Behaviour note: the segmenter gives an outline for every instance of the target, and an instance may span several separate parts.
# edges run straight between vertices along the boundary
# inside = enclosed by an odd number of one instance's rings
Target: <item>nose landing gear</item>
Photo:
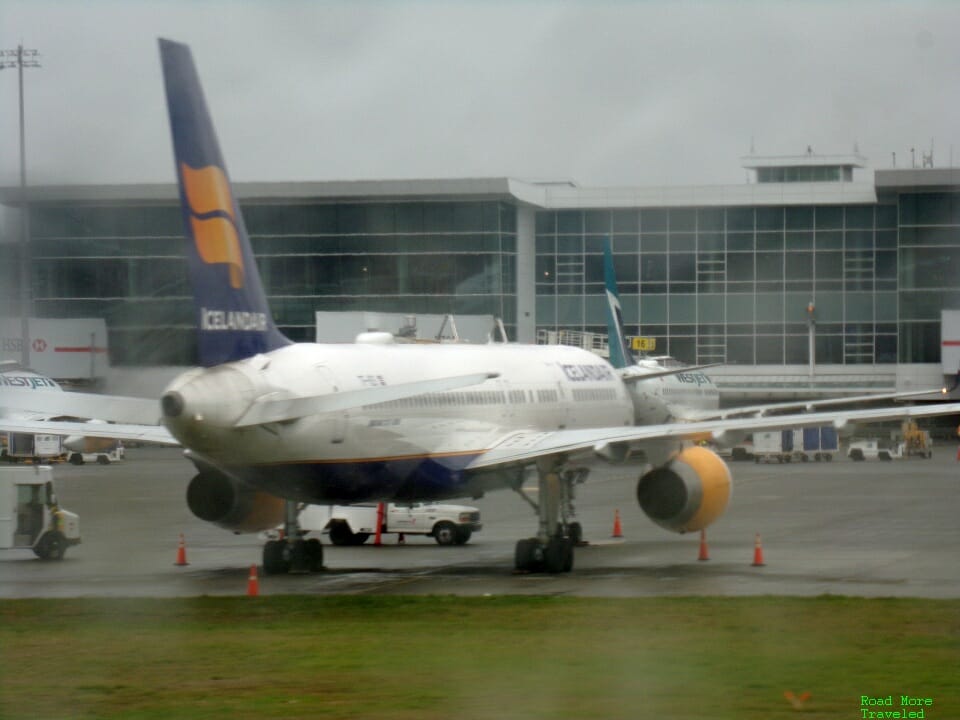
[[[263,569],[265,574],[305,574],[322,571],[323,567],[323,548],[319,540],[315,538],[305,539],[298,520],[300,507],[298,503],[287,500],[285,504],[285,512],[284,533],[281,539],[268,541],[263,547]]]

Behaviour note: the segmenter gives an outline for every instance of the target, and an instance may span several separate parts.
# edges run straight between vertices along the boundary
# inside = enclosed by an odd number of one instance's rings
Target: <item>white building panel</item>
[[[960,368],[960,310],[941,310],[941,353],[942,371],[944,375],[956,375]]]
[[[92,380],[104,377],[109,366],[107,330],[105,320],[96,318],[70,319],[52,319],[30,318],[29,323],[29,365],[32,370],[55,379]],[[22,359],[23,338],[20,318],[0,318],[0,360],[18,362]]]

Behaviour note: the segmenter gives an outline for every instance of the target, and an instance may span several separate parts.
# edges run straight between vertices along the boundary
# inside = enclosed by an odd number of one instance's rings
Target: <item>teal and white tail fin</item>
[[[604,251],[604,264],[605,284],[607,300],[607,317],[609,356],[609,361],[613,367],[620,369],[635,364],[635,359],[626,341],[623,325],[622,311],[618,293],[610,241],[608,239],[605,244]]]

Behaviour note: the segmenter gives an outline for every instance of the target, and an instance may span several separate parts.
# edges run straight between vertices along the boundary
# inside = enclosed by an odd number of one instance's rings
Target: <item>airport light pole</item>
[[[808,342],[809,364],[809,380],[812,387],[815,375],[815,308],[815,303],[811,300],[807,306],[808,324]]]
[[[38,60],[39,54],[36,49],[25,49],[21,43],[15,50],[0,50],[0,70],[17,67],[18,71],[19,103],[20,190],[20,233],[19,256],[19,290],[21,321],[21,363],[25,369],[30,366],[30,344],[29,319],[32,313],[30,278],[29,217],[26,188],[25,140],[24,115],[23,68],[40,68]]]

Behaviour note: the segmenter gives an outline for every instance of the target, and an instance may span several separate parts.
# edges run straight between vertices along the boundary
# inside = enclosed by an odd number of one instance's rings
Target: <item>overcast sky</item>
[[[936,166],[960,162],[960,1],[750,2],[475,0],[309,2],[305,0],[89,1],[0,0],[0,48],[28,47],[40,50],[42,68],[26,70],[28,179],[31,184],[174,181],[156,38],[162,36],[191,44],[231,176],[237,180],[297,180],[509,176],[525,179],[571,179],[585,186],[744,183],[741,159],[752,147],[761,155],[851,153],[856,146],[873,168],[904,167],[933,145]],[[18,183],[17,71],[0,71],[0,186]]]

